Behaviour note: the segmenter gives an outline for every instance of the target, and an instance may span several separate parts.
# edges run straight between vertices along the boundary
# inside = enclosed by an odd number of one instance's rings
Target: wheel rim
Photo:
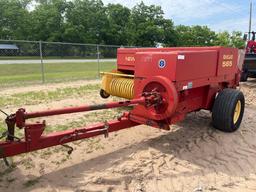
[[[233,123],[236,124],[240,116],[241,112],[241,101],[239,100],[236,105],[233,118]]]

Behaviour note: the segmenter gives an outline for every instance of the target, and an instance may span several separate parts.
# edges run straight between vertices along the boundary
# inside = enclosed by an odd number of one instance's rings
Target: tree
[[[39,2],[40,4],[36,6],[35,10],[30,13],[31,17],[31,28],[30,39],[33,40],[56,41],[64,41],[63,35],[64,29],[64,16],[66,15],[66,11],[69,5],[70,4],[65,1],[67,0],[40,0]]]
[[[119,4],[108,4],[106,7],[101,0],[5,0],[7,1],[0,0],[0,39],[16,39],[33,40],[56,41],[75,42],[82,43],[128,45],[146,47],[152,47],[159,43],[165,46],[210,46],[215,45],[241,48],[245,45],[241,32],[235,31],[231,33],[227,31],[216,33],[206,26],[188,26],[180,25],[175,27],[172,20],[164,18],[164,12],[160,6],[150,5],[146,5],[142,2],[136,5],[131,9]],[[31,10],[31,2],[36,2]]]
[[[188,26],[180,25],[176,27],[176,31],[178,35],[178,41],[177,45],[180,46],[213,46],[216,39],[216,33],[208,28],[207,26],[197,26],[199,25],[193,26]]]
[[[129,29],[128,27],[129,35],[129,44],[132,45],[143,46],[147,47],[150,46],[154,46],[158,43],[166,43],[164,42],[165,40],[167,44],[175,44],[171,41],[174,39],[170,33],[173,29],[173,24],[171,20],[164,19],[164,14],[160,6],[150,5],[149,7],[142,2],[141,3],[136,5],[132,10],[131,15],[129,22]]]
[[[245,44],[245,43],[242,37],[242,33],[237,31],[233,31],[232,33],[227,32],[229,31],[225,31],[217,34],[217,37],[214,43],[215,45],[229,47],[244,48]]]
[[[225,31],[224,32],[220,32],[218,33],[215,41],[214,44],[220,46],[224,46],[226,47],[231,46],[231,40],[229,32]]]
[[[7,0],[5,1],[0,1],[0,38],[3,39],[26,39],[30,29],[29,26],[29,13],[27,9],[26,8],[27,4],[31,1],[25,0]]]
[[[237,31],[233,31],[231,37],[232,46],[238,48],[243,48],[245,47],[245,43],[242,37],[242,32]]]
[[[165,19],[163,23],[163,28],[164,30],[162,42],[165,46],[177,46],[178,33],[177,32],[175,29],[174,24],[171,20],[167,19]]]
[[[71,3],[72,5],[67,9],[64,37],[67,41],[73,42],[90,43],[104,43],[104,39],[106,38],[106,32],[108,24],[108,21],[105,7],[101,0],[75,0]]]
[[[126,45],[128,44],[128,38],[129,40],[128,32],[127,32],[129,20],[131,13],[130,14],[130,9],[119,4],[109,4],[107,7],[108,29],[107,27],[106,32],[106,36],[105,43],[107,44]]]

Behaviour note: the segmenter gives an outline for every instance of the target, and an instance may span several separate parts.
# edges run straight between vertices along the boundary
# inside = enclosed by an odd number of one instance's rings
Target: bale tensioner
[[[52,110],[35,112],[28,112],[24,109],[18,109],[16,113],[10,115],[6,118],[7,130],[4,135],[7,140],[0,142],[0,157],[3,158],[58,145],[64,145],[69,142],[75,141],[100,135],[108,136],[108,133],[143,124],[162,129],[169,130],[169,126],[184,119],[187,113],[203,109],[212,111],[212,118],[214,127],[223,131],[232,132],[238,129],[242,120],[245,103],[243,93],[235,89],[239,84],[241,68],[242,63],[240,62],[243,55],[239,53],[238,49],[233,48],[213,47],[195,47],[193,48],[128,48],[130,49],[121,48],[118,50],[117,69],[110,72],[102,73],[102,88],[99,94],[104,98],[108,98],[110,95],[128,99],[120,102],[111,102],[104,104],[83,106]],[[43,134],[46,126],[45,122],[28,123],[28,119],[65,114],[121,107],[132,106],[131,110],[123,113],[118,119],[89,126],[47,134]],[[23,139],[18,138],[14,133],[17,128],[25,130]]]

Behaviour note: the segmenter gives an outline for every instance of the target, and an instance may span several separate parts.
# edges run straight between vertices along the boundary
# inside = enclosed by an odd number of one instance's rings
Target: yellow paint
[[[236,105],[233,118],[233,123],[236,124],[240,116],[241,112],[241,101],[239,100]]]
[[[131,62],[135,61],[135,57],[129,56],[128,56],[124,58],[126,59],[124,60]]]
[[[233,60],[233,55],[223,55],[223,60]]]
[[[232,59],[231,61],[223,61],[222,63],[222,67],[232,67],[233,63]]]
[[[233,60],[234,56],[232,54],[230,55],[223,55],[222,67],[232,67],[233,65]]]
[[[112,75],[122,77],[127,77],[134,78],[134,75],[126,74],[120,73],[122,72],[115,71],[113,72],[100,72],[101,75]]]

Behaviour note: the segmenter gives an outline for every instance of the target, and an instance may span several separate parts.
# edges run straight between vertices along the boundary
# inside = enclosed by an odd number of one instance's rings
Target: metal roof
[[[16,45],[10,44],[0,44],[0,50],[3,49],[14,50],[18,50],[19,49]]]

